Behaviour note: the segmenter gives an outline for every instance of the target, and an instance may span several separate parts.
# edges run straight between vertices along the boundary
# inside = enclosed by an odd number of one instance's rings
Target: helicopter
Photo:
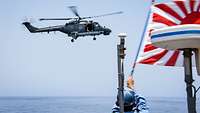
[[[79,37],[90,36],[94,36],[93,39],[94,40],[96,40],[96,35],[102,35],[100,34],[106,35],[110,35],[111,31],[111,29],[104,27],[106,26],[102,27],[98,22],[96,22],[89,20],[85,20],[88,19],[102,17],[111,15],[120,14],[124,12],[117,12],[100,15],[96,16],[80,17],[80,16],[77,10],[76,6],[71,6],[69,7],[73,13],[76,17],[68,18],[40,18],[39,21],[56,20],[71,20],[64,25],[51,26],[47,27],[39,28],[33,26],[30,22],[26,21],[21,24],[25,25],[28,30],[32,33],[46,32],[48,33],[54,31],[59,31],[63,33],[68,34],[68,37],[72,37],[71,42],[74,42]]]

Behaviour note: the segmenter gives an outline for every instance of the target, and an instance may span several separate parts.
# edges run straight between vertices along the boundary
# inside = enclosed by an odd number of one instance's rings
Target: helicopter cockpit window
[[[99,27],[100,25],[99,24],[95,24],[95,27]]]

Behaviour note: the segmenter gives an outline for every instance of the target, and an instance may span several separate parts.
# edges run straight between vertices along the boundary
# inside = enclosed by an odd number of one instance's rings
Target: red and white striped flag
[[[140,53],[137,59],[137,63],[146,64],[158,65],[169,66],[183,66],[183,52],[179,51],[173,51],[160,48],[153,46],[151,42],[151,31],[158,29],[164,28],[166,27],[175,26],[187,24],[200,24],[200,0],[174,0],[173,2],[167,3],[153,4],[151,8],[151,12],[149,22],[147,28],[140,51]],[[195,59],[193,54],[193,64],[195,64]]]

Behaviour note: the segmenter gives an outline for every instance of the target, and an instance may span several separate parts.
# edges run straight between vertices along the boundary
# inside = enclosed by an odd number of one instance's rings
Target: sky
[[[126,78],[130,74],[131,68],[139,45],[139,41],[143,31],[144,25],[150,5],[150,0],[67,0],[13,0],[3,0],[0,6],[0,15],[1,19],[0,23],[1,27],[0,34],[0,96],[116,96],[117,92],[117,51],[116,47],[119,42],[118,33],[124,32],[127,33],[126,44],[125,73]],[[123,11],[125,13],[118,15],[114,15],[101,18],[92,19],[98,22],[102,25],[112,29],[112,34],[109,36],[98,35],[96,41],[91,40],[94,37],[88,37],[80,38],[73,43],[70,42],[71,39],[65,34],[59,32],[46,34],[48,33],[31,34],[21,23],[27,19],[31,21],[34,26],[41,27],[45,27],[51,25],[61,25],[66,23],[66,21],[57,21],[39,22],[37,19],[47,17],[72,17],[74,16],[67,6],[77,6],[81,16],[92,16],[119,11]],[[165,67],[142,65],[137,65],[135,71],[134,76],[136,84],[136,88],[138,92],[147,97],[186,97],[185,93],[184,72],[183,68]],[[196,70],[193,70],[196,85],[199,85],[200,77],[197,75]],[[170,0],[162,0],[163,3]]]

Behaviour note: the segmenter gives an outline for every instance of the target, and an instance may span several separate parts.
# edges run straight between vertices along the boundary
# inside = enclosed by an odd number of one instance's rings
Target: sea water
[[[0,113],[111,113],[112,106],[115,101],[115,97],[0,97]],[[186,100],[183,98],[147,98],[148,104],[150,108],[150,113],[187,113],[187,107]],[[197,99],[197,113],[200,113],[200,99]]]

